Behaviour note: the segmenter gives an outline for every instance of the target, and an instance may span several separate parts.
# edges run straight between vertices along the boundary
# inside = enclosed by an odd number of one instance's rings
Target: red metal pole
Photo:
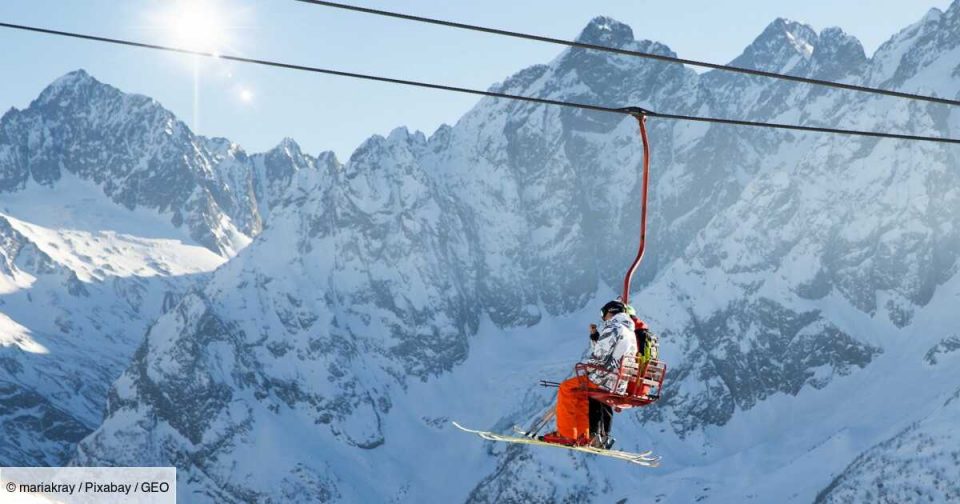
[[[647,206],[649,174],[649,143],[645,124],[646,114],[638,114],[634,116],[638,119],[643,146],[642,200],[641,217],[640,240],[638,252],[636,257],[628,270],[624,279],[623,290],[621,298],[624,304],[629,304],[629,299],[630,287],[633,275],[642,260],[645,250]]]

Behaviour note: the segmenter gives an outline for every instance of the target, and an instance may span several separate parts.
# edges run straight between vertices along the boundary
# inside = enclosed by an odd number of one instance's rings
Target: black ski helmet
[[[605,317],[608,314],[614,314],[622,313],[626,312],[626,308],[624,304],[619,301],[615,300],[607,303],[602,307],[601,312],[601,318]]]

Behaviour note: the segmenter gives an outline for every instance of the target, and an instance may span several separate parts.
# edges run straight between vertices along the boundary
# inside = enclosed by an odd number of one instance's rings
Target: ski
[[[553,447],[610,457],[634,463],[646,467],[659,467],[660,456],[653,456],[652,451],[647,451],[639,453],[633,453],[616,450],[608,450],[587,446],[569,446],[545,442],[532,437],[504,435],[490,432],[471,429],[466,428],[454,421],[452,425],[465,432],[475,434],[485,440]]]

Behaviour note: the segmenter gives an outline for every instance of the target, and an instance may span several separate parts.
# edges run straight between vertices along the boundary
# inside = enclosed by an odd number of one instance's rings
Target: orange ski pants
[[[556,418],[557,434],[575,440],[582,436],[586,438],[590,437],[589,412],[589,397],[587,392],[588,388],[594,389],[598,387],[591,382],[584,376],[577,376],[566,380],[560,384],[557,395]]]

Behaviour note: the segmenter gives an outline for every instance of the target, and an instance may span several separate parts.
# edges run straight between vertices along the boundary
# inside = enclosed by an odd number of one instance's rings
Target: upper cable
[[[230,55],[127,40],[16,24],[0,22],[0,27],[23,31],[142,48],[199,56],[258,65],[396,84],[448,91],[548,105],[552,105],[603,112],[631,115],[635,116],[639,114],[667,119],[733,125],[813,132],[943,143],[960,144],[960,139],[945,137],[922,136],[873,131],[867,131],[761,122],[731,119],[695,116],[650,111],[636,107],[611,107],[490,91],[366,74],[267,60]]]
[[[831,81],[732,66],[625,49],[505,30],[407,14],[321,0],[294,0],[304,3],[430,24],[553,44],[655,60],[750,75],[879,95],[950,105],[960,106],[960,100],[950,99]]]

